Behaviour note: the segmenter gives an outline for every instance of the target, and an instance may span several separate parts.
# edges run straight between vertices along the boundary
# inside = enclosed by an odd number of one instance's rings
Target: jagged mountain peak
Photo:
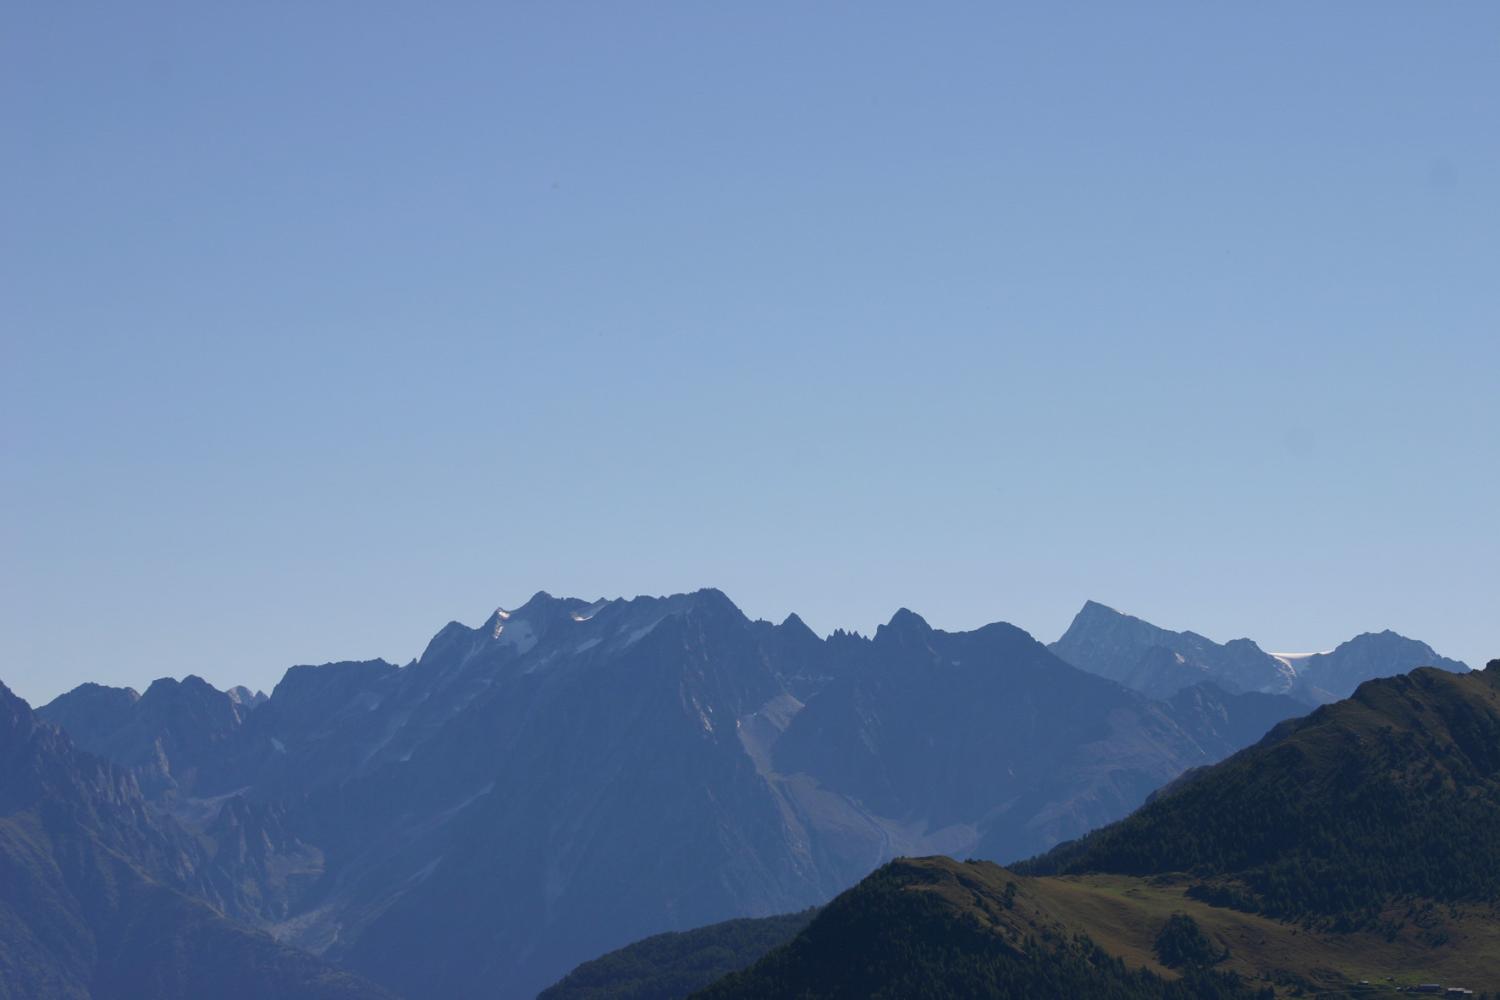
[[[279,713],[287,710],[287,706],[320,702],[329,694],[336,693],[339,697],[350,699],[356,691],[368,689],[402,669],[383,659],[364,661],[342,661],[320,665],[298,665],[290,667],[273,689],[265,707]]]
[[[251,709],[258,707],[269,699],[263,690],[252,691],[244,685],[237,685],[225,690],[232,700]]]
[[[1227,690],[1284,693],[1293,689],[1295,678],[1291,666],[1263,651],[1254,641],[1242,638],[1221,644],[1193,631],[1175,632],[1089,601],[1074,619],[1066,633],[1049,647],[1057,656],[1075,667],[1109,678],[1157,699],[1168,698],[1185,687],[1211,678]]]
[[[538,615],[553,615],[561,613],[571,613],[578,608],[592,604],[599,605],[610,603],[603,600],[592,602],[576,597],[557,597],[544,590],[539,590],[520,606],[508,612],[497,608],[497,615],[509,614],[515,616]]]
[[[257,703],[253,695],[221,691],[199,676],[189,675],[180,680],[168,676],[152,682],[142,696],[127,688],[80,685],[37,710],[37,715],[67,731],[80,748],[129,767],[148,795],[170,788],[186,791],[178,778],[190,780],[197,763],[238,729]]]
[[[1171,634],[1170,631],[1140,617],[1118,608],[1092,599],[1087,599],[1072,620],[1068,631],[1098,629],[1122,629]],[[1183,635],[1195,635],[1186,631]]]
[[[787,636],[803,640],[822,641],[800,616],[794,612],[787,615],[777,628]]]
[[[546,627],[552,623],[564,621],[578,614],[579,610],[589,606],[589,602],[575,598],[558,598],[541,589],[518,607],[512,608],[498,607],[479,629],[493,638],[500,638],[508,627],[513,629],[524,622],[531,628]]]
[[[1373,650],[1407,650],[1435,661],[1445,661],[1451,663],[1460,663],[1440,656],[1428,643],[1408,637],[1390,629],[1385,629],[1379,632],[1364,632],[1342,643],[1327,655],[1337,654],[1341,651],[1347,652]]]
[[[108,686],[86,681],[36,710],[38,715],[64,728],[97,733],[116,729],[133,711],[143,696],[132,688]]]
[[[1328,703],[1349,695],[1364,680],[1403,673],[1419,666],[1435,666],[1451,672],[1466,672],[1466,664],[1442,657],[1427,644],[1388,630],[1363,633],[1323,654],[1270,654],[1250,638],[1238,638],[1221,644],[1193,631],[1172,632],[1090,600],[1086,602],[1062,637],[1048,648],[1071,665],[1109,678],[1156,698],[1170,698],[1175,691],[1208,678],[1229,690],[1291,694],[1309,705]]]
[[[642,595],[631,598],[600,598],[592,601],[574,597],[556,597],[545,591],[538,591],[525,603],[513,609],[499,607],[479,629],[495,637],[505,635],[505,629],[515,623],[526,622],[533,627],[571,620],[579,623],[599,619],[637,618],[658,613],[662,616],[709,612],[724,613],[748,622],[742,612],[726,594],[715,588],[703,588],[696,591],[657,596]],[[451,622],[439,634],[439,638],[450,630],[467,628],[456,622]]]
[[[74,695],[84,697],[102,697],[119,699],[125,701],[132,702],[137,700],[141,697],[141,693],[130,687],[119,687],[104,685],[94,682],[84,682],[67,692],[63,697]]]
[[[153,701],[183,696],[190,697],[212,697],[225,694],[201,677],[193,674],[188,674],[179,680],[172,677],[162,677],[153,681],[142,696],[142,700]]]
[[[887,624],[877,627],[876,641],[889,640],[895,637],[920,637],[932,632],[932,628],[924,618],[909,609],[902,607],[895,612]]]
[[[1299,688],[1313,702],[1330,702],[1349,695],[1362,683],[1375,678],[1394,676],[1422,666],[1429,666],[1453,673],[1467,673],[1470,669],[1467,664],[1440,656],[1430,645],[1387,629],[1378,633],[1368,632],[1360,634],[1329,651],[1295,659]]]
[[[1134,617],[1111,606],[1092,599],[1086,599],[1082,607],[1075,618],[1090,617],[1119,617],[1130,618]]]
[[[0,680],[0,741],[10,741],[21,735],[28,734],[34,724],[31,710],[29,704],[11,691],[4,683]]]
[[[1143,650],[1151,645],[1167,645],[1172,638],[1205,643],[1211,641],[1192,632],[1176,633],[1140,618],[1091,599],[1086,601],[1065,632],[1050,648],[1076,651],[1085,656],[1090,648],[1104,644],[1109,645],[1129,644],[1138,650]],[[1064,654],[1063,659],[1073,662]]]

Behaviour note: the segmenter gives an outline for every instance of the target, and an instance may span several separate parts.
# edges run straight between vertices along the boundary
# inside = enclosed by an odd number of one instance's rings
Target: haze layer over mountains
[[[1360,637],[1319,658],[1278,658],[1245,639],[1221,645],[1191,633],[1171,633],[1090,602],[1050,650],[1011,624],[948,634],[903,608],[871,638],[840,631],[820,639],[794,615],[778,625],[746,618],[720,591],[597,602],[540,594],[474,628],[451,622],[404,668],[378,660],[292,667],[269,696],[218,690],[197,678],[157,681],[143,693],[84,684],[36,712],[70,737],[26,737],[30,753],[73,761],[104,757],[129,786],[131,822],[182,845],[168,886],[231,919],[406,997],[529,997],[580,962],[651,934],[820,905],[895,856],[940,853],[1015,862],[1125,816],[1183,771],[1218,761],[1314,705],[1346,694],[1361,680],[1426,666],[1467,669],[1393,633]],[[26,960],[42,970],[73,959],[37,945]],[[17,708],[27,733],[53,732]]]

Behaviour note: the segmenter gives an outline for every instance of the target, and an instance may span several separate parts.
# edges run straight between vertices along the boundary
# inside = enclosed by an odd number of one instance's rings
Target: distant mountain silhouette
[[[1440,656],[1427,644],[1387,630],[1379,633],[1365,633],[1339,645],[1332,652],[1315,654],[1294,661],[1298,676],[1297,693],[1313,701],[1330,702],[1349,697],[1365,681],[1405,673],[1419,666],[1429,666],[1456,673],[1469,672],[1467,664]]]
[[[1093,601],[1087,601],[1065,634],[1049,647],[1061,659],[1088,672],[1104,676],[1155,697],[1166,698],[1195,683],[1210,681],[1227,690],[1286,694],[1294,688],[1294,671],[1246,638],[1221,645],[1193,632],[1171,632]]]
[[[950,839],[921,845],[1005,860],[1025,856],[1036,843],[1054,842],[1123,814],[1193,759],[1209,762],[1224,757],[1299,710],[1289,699],[1230,695],[1204,684],[1194,688],[1177,704],[1135,699],[1083,672],[1068,669],[1023,630],[1001,623],[963,634],[934,630],[916,614],[903,610],[860,647],[861,668],[844,671],[792,721],[772,753],[776,773],[816,775],[822,789],[840,792],[874,814],[893,817],[918,816]],[[919,845],[905,843],[894,850],[907,853]],[[890,854],[871,855],[869,868]]]
[[[1210,682],[1227,691],[1288,694],[1312,706],[1348,697],[1362,681],[1401,674],[1420,666],[1434,666],[1456,672],[1467,672],[1466,664],[1439,656],[1429,645],[1388,632],[1360,635],[1329,653],[1297,656],[1267,653],[1249,639],[1237,639],[1221,645],[1194,632],[1173,632],[1089,600],[1075,617],[1066,633],[1048,648],[1067,663],[1159,699],[1167,699],[1191,685]]]

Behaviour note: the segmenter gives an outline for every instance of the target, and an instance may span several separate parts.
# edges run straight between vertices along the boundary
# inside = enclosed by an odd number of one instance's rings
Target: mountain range
[[[1184,688],[1208,682],[1232,692],[1258,692],[1289,695],[1312,706],[1347,698],[1362,682],[1427,666],[1460,673],[1469,671],[1467,664],[1439,656],[1429,645],[1388,631],[1361,634],[1328,652],[1311,654],[1267,653],[1251,639],[1241,638],[1221,644],[1191,631],[1174,632],[1089,600],[1060,639],[1048,646],[1055,655],[1077,668],[1108,678],[1155,698],[1168,698]]]
[[[1146,646],[1092,603],[1051,650],[1009,624],[950,634],[903,609],[870,638],[842,631],[820,638],[793,614],[779,625],[747,619],[720,591],[593,602],[541,594],[472,628],[451,622],[404,668],[380,660],[292,667],[267,698],[239,689],[221,692],[197,678],[157,681],[143,693],[84,684],[37,712],[134,781],[149,820],[198,853],[195,893],[218,912],[408,997],[528,997],[582,961],[651,934],[820,905],[895,856],[938,852],[1008,861],[1034,854],[1125,816],[1178,775],[1222,759],[1317,701],[1292,665],[1264,666],[1252,645],[1200,643],[1182,658],[1216,666],[1171,689],[1133,690],[1134,668],[1150,650],[1188,648],[1162,630]],[[1317,668],[1330,685],[1362,672],[1395,673],[1415,666],[1379,648]]]

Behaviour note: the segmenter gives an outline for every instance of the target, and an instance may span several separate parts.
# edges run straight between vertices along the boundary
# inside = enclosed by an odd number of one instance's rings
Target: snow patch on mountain
[[[1328,651],[1309,653],[1273,652],[1270,655],[1295,673],[1300,673],[1305,661],[1316,656],[1327,655]]]
[[[538,638],[530,623],[522,619],[518,619],[496,626],[494,637],[500,644],[514,648],[518,654],[524,654],[537,645]]]
[[[580,623],[592,620],[597,613],[612,602],[602,599],[571,613],[572,620]]]

